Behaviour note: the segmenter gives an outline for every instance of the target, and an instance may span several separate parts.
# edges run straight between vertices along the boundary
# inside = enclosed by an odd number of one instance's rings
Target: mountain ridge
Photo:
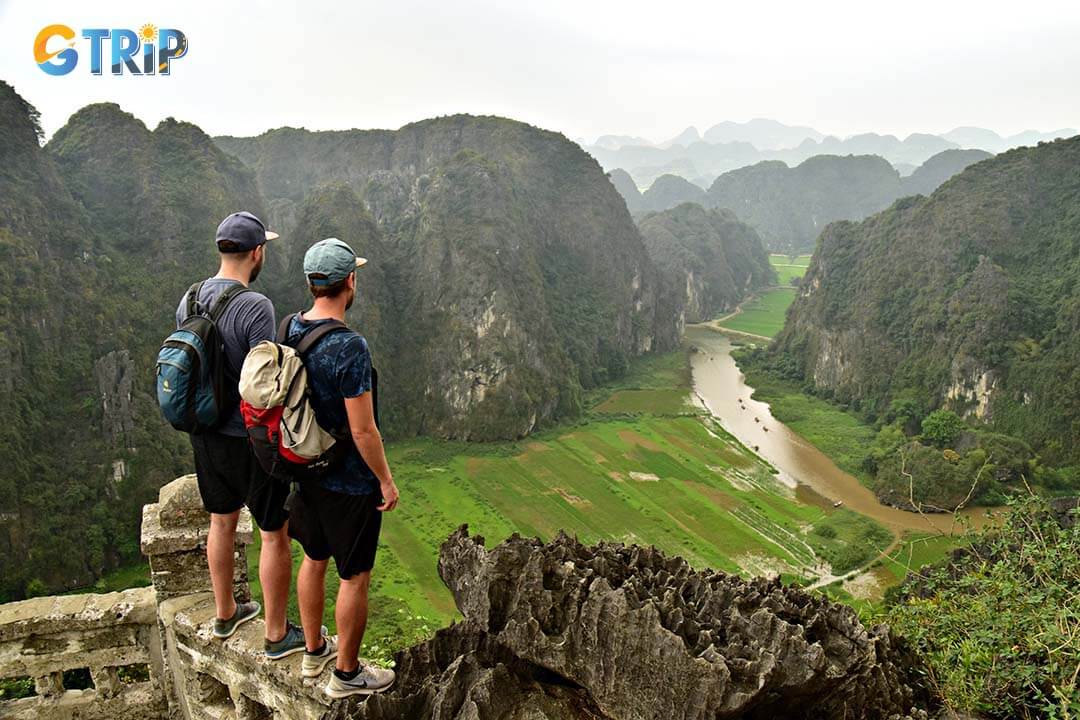
[[[773,352],[796,376],[837,400],[857,404],[864,413],[884,417],[894,400],[908,400],[924,412],[943,407],[969,417],[978,426],[1024,439],[1049,466],[1078,463],[1080,443],[1080,378],[1075,360],[1080,349],[1080,289],[1074,279],[1080,271],[1080,222],[1074,210],[1080,203],[1080,137],[1013,150],[968,167],[927,197],[905,198],[861,222],[835,222],[825,230]]]
[[[982,151],[949,149],[935,155],[904,178],[879,155],[850,156],[816,155],[792,168],[779,161],[765,161],[723,174],[704,192],[678,176],[664,175],[642,194],[628,173],[619,169],[609,174],[631,212],[638,216],[645,212],[664,210],[683,202],[697,202],[706,207],[729,209],[759,232],[770,251],[798,253],[811,251],[819,233],[828,223],[838,220],[859,220],[884,209],[898,198],[916,194],[929,194],[947,179],[971,164],[993,156]]]

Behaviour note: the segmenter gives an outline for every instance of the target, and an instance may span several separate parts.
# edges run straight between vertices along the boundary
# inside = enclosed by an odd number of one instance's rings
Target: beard
[[[351,289],[350,292],[349,297],[346,304],[346,311],[348,311],[353,305],[355,301],[356,295],[356,289]]]
[[[249,279],[249,283],[253,283],[259,275],[263,266],[264,258],[260,258],[257,264],[252,268]]]

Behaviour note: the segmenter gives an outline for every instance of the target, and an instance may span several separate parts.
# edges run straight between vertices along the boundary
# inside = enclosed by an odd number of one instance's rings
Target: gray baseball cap
[[[229,252],[246,252],[279,237],[277,233],[267,230],[261,220],[251,213],[246,211],[239,211],[231,214],[221,222],[216,232],[215,242],[220,243],[227,240],[235,244],[237,249]]]
[[[328,238],[314,244],[306,253],[304,259],[304,272],[310,285],[317,286],[332,285],[345,279],[358,268],[367,263],[366,258],[358,257],[349,245],[336,238]]]

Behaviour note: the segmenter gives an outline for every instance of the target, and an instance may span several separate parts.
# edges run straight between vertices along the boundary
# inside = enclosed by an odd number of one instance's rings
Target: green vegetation
[[[43,148],[36,110],[0,81],[0,412],[13,420],[0,449],[0,601],[92,585],[106,574],[137,562],[140,510],[164,483],[192,469],[188,439],[165,425],[157,409],[151,369],[180,297],[191,283],[213,273],[218,262],[211,235],[222,217],[241,208],[253,211],[283,236],[267,250],[267,265],[253,288],[275,299],[280,316],[309,302],[298,268],[305,245],[328,236],[344,237],[373,260],[360,279],[360,296],[349,321],[367,336],[382,374],[382,421],[388,435],[402,438],[425,434],[474,440],[514,438],[581,414],[583,392],[620,376],[640,348],[669,349],[678,344],[679,299],[665,288],[618,196],[592,159],[563,136],[504,119],[459,116],[410,125],[397,132],[310,133],[290,129],[218,144],[192,125],[169,118],[152,130],[114,104],[92,104],[75,113]]]
[[[649,214],[639,220],[638,225],[651,259],[663,273],[665,290],[674,295],[671,304],[684,309],[686,321],[692,323],[708,320],[725,310],[735,307],[752,291],[774,284],[775,275],[759,236],[752,228],[741,222],[729,211],[707,210],[694,203],[684,203],[666,211]]]
[[[494,544],[517,532],[549,539],[562,529],[587,542],[606,540],[655,545],[696,565],[747,574],[778,572],[791,581],[809,577],[820,557],[844,572],[871,561],[892,541],[889,533],[866,518],[846,510],[825,509],[796,501],[791,492],[773,479],[771,470],[692,404],[670,402],[688,397],[689,370],[685,352],[643,357],[619,381],[587,395],[588,417],[575,424],[551,429],[517,443],[459,443],[422,439],[392,443],[388,455],[404,499],[398,510],[386,518],[372,589],[372,618],[365,651],[379,658],[456,617],[453,602],[435,571],[439,543],[462,522]],[[252,577],[256,577],[256,553],[249,552]]]
[[[1045,501],[1033,496],[1011,501],[1003,526],[973,537],[967,553],[951,563],[924,570],[921,579],[880,616],[900,634],[906,637],[927,661],[929,681],[947,706],[956,711],[985,713],[994,718],[1072,718],[1080,706],[1080,596],[1080,522],[1067,523],[1049,511]]]
[[[811,533],[811,541],[820,556],[830,563],[833,574],[840,575],[862,567],[876,558],[881,550],[889,545],[893,538],[889,531],[869,518],[850,510],[842,509],[833,513],[826,519],[815,525]]]
[[[1080,213],[1080,185],[1075,170],[1080,161],[1080,138],[1013,150],[968,167],[927,197],[906,198],[865,221],[833,223],[821,234],[811,271],[816,290],[797,298],[773,347],[771,367],[821,396],[848,406],[878,428],[900,421],[908,438],[918,439],[923,418],[943,408],[967,420],[961,433],[953,420],[946,437],[937,437],[934,418],[921,444],[941,451],[933,460],[928,450],[911,448],[928,474],[922,484],[932,488],[949,475],[947,464],[976,463],[970,452],[984,449],[1003,490],[1011,492],[1026,482],[1057,493],[1080,487],[1080,382],[1076,359],[1080,354],[1080,282]],[[983,501],[999,502],[994,485],[987,485]],[[927,498],[938,505],[947,498]]]
[[[191,461],[186,439],[164,426],[153,399],[150,366],[191,268],[207,266],[214,251],[202,230],[245,201],[243,172],[189,126],[167,120],[153,133],[113,105],[95,105],[82,110],[42,149],[34,111],[7,84],[0,82],[0,411],[13,420],[0,448],[0,601],[88,585],[112,571],[139,562],[138,531],[141,506],[155,498],[158,486],[184,471]],[[159,228],[159,242],[147,243],[146,227]]]
[[[1027,483],[1056,491],[1066,487],[1060,473],[1042,465],[1030,447],[1020,439],[965,424],[954,412],[938,410],[924,417],[921,410],[903,399],[895,401],[887,413],[873,422],[852,407],[812,394],[813,388],[792,378],[781,356],[773,356],[761,348],[736,350],[736,356],[749,384],[755,388],[754,398],[770,403],[772,415],[815,445],[841,468],[872,488],[883,502],[911,510],[911,499],[926,510],[951,510],[960,505],[1002,505],[1010,486]]]
[[[14,700],[29,697],[36,695],[33,678],[25,677],[27,678],[0,679],[0,701]]]
[[[769,261],[778,274],[778,284],[782,286],[795,286],[805,273],[809,265],[811,255],[792,255],[770,254]]]
[[[94,583],[93,585],[70,591],[64,594],[71,594],[88,592],[101,593],[115,592],[131,588],[144,587],[151,585],[149,566],[147,562],[142,561],[122,567],[108,573]],[[40,594],[48,594],[44,592]]]
[[[910,573],[918,576],[922,568],[941,561],[956,548],[964,546],[970,541],[969,537],[957,537],[946,535],[935,535],[920,533],[906,533],[898,547],[876,568],[875,574],[885,587],[898,586]]]
[[[762,292],[743,306],[737,314],[724,321],[720,327],[735,331],[770,338],[774,337],[783,328],[787,309],[795,299],[796,290],[788,287],[777,287]]]
[[[953,412],[948,410],[935,410],[926,416],[921,422],[922,436],[925,440],[939,448],[951,447],[967,427],[965,421]]]
[[[705,202],[709,206],[735,209],[741,219],[757,229],[769,250],[776,252],[799,253],[810,251],[823,227],[836,220],[859,219],[885,208],[902,194],[902,181],[893,167],[882,157],[867,155],[838,156],[820,155],[807,159],[793,168],[778,160],[762,162],[721,174],[708,189]]]
[[[776,275],[779,286],[763,290],[753,298],[742,305],[737,313],[724,320],[720,327],[765,338],[772,338],[783,329],[787,309],[796,298],[796,286],[808,267],[811,255],[787,255],[771,254],[769,258],[769,262]]]

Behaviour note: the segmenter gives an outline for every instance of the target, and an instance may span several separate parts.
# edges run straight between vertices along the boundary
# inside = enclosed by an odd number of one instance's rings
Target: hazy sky
[[[958,125],[979,125],[1007,134],[1028,128],[1080,127],[1080,3],[1033,0],[1007,3],[931,1],[711,2],[599,0],[506,0],[355,2],[290,1],[137,3],[126,0],[0,0],[0,76],[42,112],[46,132],[52,133],[79,107],[95,101],[114,101],[152,126],[167,115],[195,122],[212,134],[254,134],[282,124],[316,129],[394,127],[426,117],[461,112],[505,115],[590,140],[603,133],[636,134],[663,141],[691,123],[703,131],[718,121],[768,117],[834,134],[944,132]],[[184,31],[191,43],[188,56],[176,61],[172,77],[91,76],[84,41],[77,70],[63,77],[48,76],[35,65],[31,46],[44,25],[137,28],[147,22]]]

